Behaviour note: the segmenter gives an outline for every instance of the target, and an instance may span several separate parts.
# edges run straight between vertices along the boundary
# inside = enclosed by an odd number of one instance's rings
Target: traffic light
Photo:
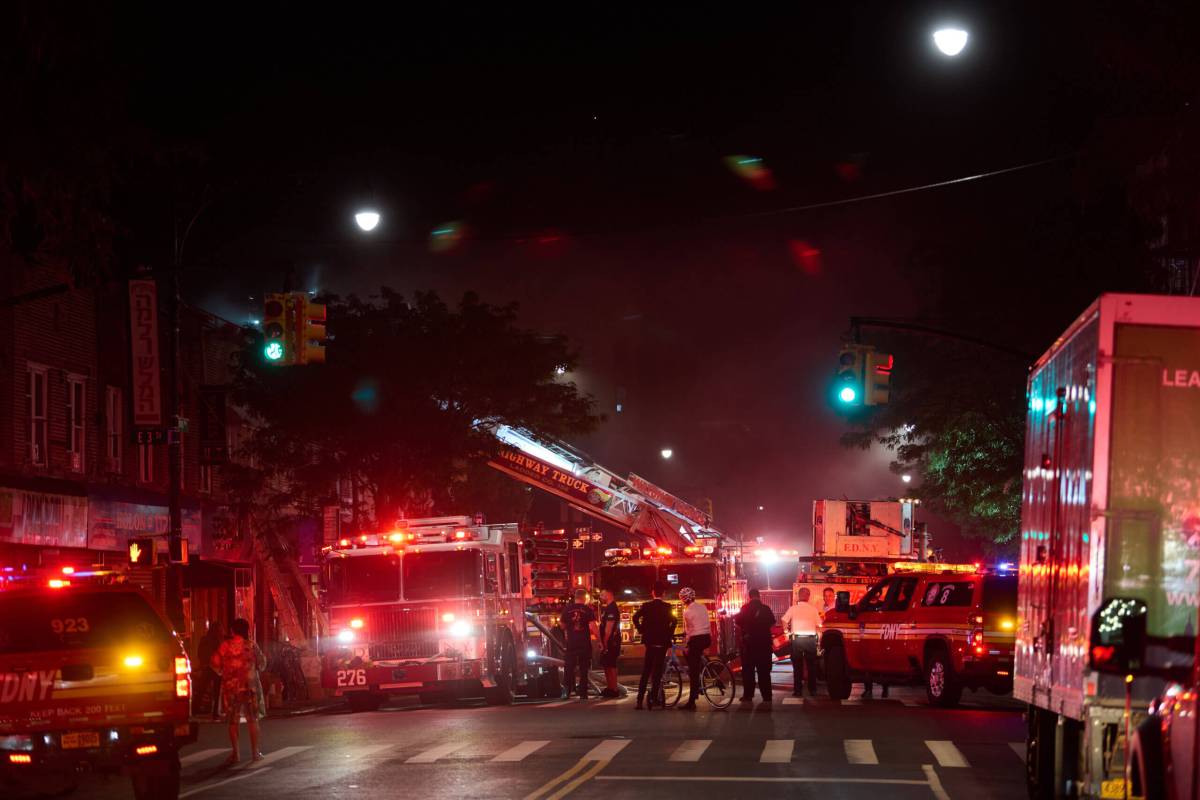
[[[840,352],[838,369],[834,387],[834,395],[841,406],[862,406],[866,401],[866,394],[864,377],[866,356],[869,348],[856,344],[845,344]]]
[[[284,366],[294,363],[295,359],[289,303],[289,296],[285,294],[269,294],[264,297],[263,326],[264,341],[263,348],[263,357],[269,363]]]
[[[872,352],[867,353],[865,379],[866,388],[865,401],[866,405],[886,405],[890,398],[890,380],[894,362],[894,357],[890,354]]]
[[[313,303],[306,295],[303,299],[301,318],[298,325],[300,363],[306,364],[325,363],[326,309],[325,304]]]
[[[155,539],[147,537],[141,537],[128,539],[127,551],[130,564],[136,566],[150,566],[156,564]]]

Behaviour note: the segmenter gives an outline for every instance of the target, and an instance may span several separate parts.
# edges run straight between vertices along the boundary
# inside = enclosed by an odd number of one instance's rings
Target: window
[[[84,455],[86,446],[85,431],[86,405],[86,381],[81,375],[67,375],[67,404],[68,446],[69,465],[72,471],[84,472]]]
[[[202,464],[199,467],[199,476],[198,491],[202,493],[212,493],[212,465]]]
[[[931,582],[927,587],[922,599],[922,605],[926,607],[966,607],[972,605],[975,583],[971,581],[965,582]]]
[[[152,444],[144,443],[139,443],[138,448],[138,480],[142,483],[152,483],[154,480],[154,453]]]
[[[861,612],[867,612],[882,611],[884,607],[891,589],[895,584],[894,580],[889,579],[878,584],[869,590],[860,601],[858,609]]]
[[[519,545],[515,542],[510,542],[507,547],[508,552],[509,572],[509,590],[511,594],[516,595],[521,594],[521,569],[519,555]]]
[[[123,394],[121,388],[109,386],[106,390],[106,464],[109,472],[122,472],[124,410],[123,409]]]
[[[30,426],[29,435],[29,455],[31,463],[38,466],[45,466],[47,462],[47,372],[45,367],[30,364],[28,368],[27,396]]]
[[[902,611],[907,610],[912,600],[918,582],[918,578],[914,577],[897,578],[897,590],[891,598],[886,609],[892,611]]]

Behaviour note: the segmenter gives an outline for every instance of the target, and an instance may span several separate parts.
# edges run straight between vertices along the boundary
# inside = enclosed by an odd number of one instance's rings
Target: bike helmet
[[[687,603],[694,602],[696,595],[695,590],[691,588],[682,588],[679,592],[679,598],[682,602]]]

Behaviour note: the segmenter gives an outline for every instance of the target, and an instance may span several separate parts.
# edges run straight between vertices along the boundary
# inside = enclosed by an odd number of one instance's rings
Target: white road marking
[[[180,758],[180,762],[182,766],[186,766],[206,760],[210,759],[217,755],[230,753],[230,748],[221,748],[207,749],[185,755]]]
[[[307,750],[311,749],[311,746],[290,746],[268,753],[260,761],[251,761],[245,765],[242,769],[249,770],[261,770],[269,764]]]
[[[932,753],[937,761],[939,766],[951,768],[965,768],[970,766],[962,752],[949,740],[926,740],[925,744]]]
[[[804,705],[804,699],[796,697],[786,697],[782,700],[784,705]]]
[[[435,762],[439,759],[467,746],[467,741],[459,741],[437,746],[424,751],[407,759],[405,763],[431,763]]]
[[[794,746],[794,740],[789,739],[787,740],[767,740],[765,744],[761,755],[759,759],[760,763],[791,763]]]
[[[674,751],[668,760],[678,762],[694,762],[699,761],[701,757],[707,749],[712,744],[712,739],[702,739],[700,740],[686,740]]]
[[[932,765],[922,764],[922,770],[926,776],[929,788],[937,800],[951,800],[941,783],[940,779]]]
[[[608,739],[595,746],[581,760],[588,761],[608,760],[613,758],[632,741],[629,739]]]
[[[191,796],[229,783],[235,781],[244,779],[271,770],[268,767],[263,769],[252,772],[241,772],[223,780],[197,787],[184,792],[179,795],[180,800]]]
[[[569,700],[563,700],[542,704],[536,707],[543,708],[554,708],[572,704],[576,704],[579,702],[573,698]]]
[[[844,742],[844,748],[848,762],[852,764],[879,764],[879,760],[874,748],[871,740],[867,739],[846,739]]]
[[[494,762],[518,762],[550,743],[549,740],[531,740],[529,741],[524,741],[515,746],[510,748],[491,759]]]
[[[368,757],[392,748],[393,744],[383,744],[370,746],[355,748],[346,753],[342,754],[346,760],[354,760]]]
[[[668,776],[658,775],[600,775],[593,778],[598,781],[702,782],[751,783],[802,783],[825,784],[862,784],[895,785],[932,786],[928,780],[867,778],[825,777],[769,777],[747,776],[701,776],[685,774]],[[944,793],[939,796],[939,800],[950,800]]]
[[[1017,742],[1010,742],[1009,745],[1016,755],[1023,761],[1027,758],[1027,746],[1025,742]]]

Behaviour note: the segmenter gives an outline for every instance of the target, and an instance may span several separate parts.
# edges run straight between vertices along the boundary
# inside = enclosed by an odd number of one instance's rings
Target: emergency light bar
[[[981,571],[981,564],[949,564],[925,562],[895,562],[890,566],[895,573],[916,573],[939,574],[953,573],[960,574],[973,574]]]
[[[449,530],[441,529],[426,531],[396,531],[386,534],[363,534],[353,539],[345,538],[338,540],[337,549],[353,549],[385,546],[402,547],[409,543],[426,544],[449,543],[458,543],[479,540],[476,531],[461,528]],[[336,548],[327,545],[322,551],[329,551]]]

